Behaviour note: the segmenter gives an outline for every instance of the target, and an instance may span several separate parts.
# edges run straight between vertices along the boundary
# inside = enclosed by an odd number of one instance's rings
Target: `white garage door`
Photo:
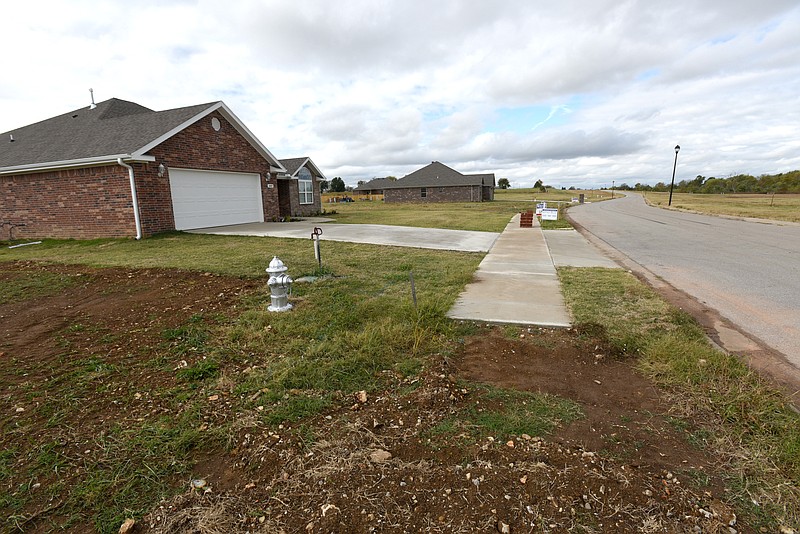
[[[259,174],[178,169],[170,168],[169,174],[172,202],[176,230],[183,230],[264,221],[260,181]]]

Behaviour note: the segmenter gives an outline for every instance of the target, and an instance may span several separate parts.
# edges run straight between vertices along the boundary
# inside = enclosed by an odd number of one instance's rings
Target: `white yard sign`
[[[543,220],[558,220],[558,209],[554,208],[543,208],[541,214]]]

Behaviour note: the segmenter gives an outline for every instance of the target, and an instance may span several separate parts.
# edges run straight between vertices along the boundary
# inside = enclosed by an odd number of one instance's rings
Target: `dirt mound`
[[[617,360],[588,336],[576,331],[487,327],[466,339],[456,357],[436,356],[421,375],[410,379],[386,371],[386,390],[358,394],[336,393],[328,412],[293,425],[267,426],[231,389],[210,401],[197,432],[222,424],[231,434],[226,448],[193,447],[181,461],[190,466],[191,477],[153,476],[141,483],[162,484],[178,492],[136,523],[134,532],[684,532],[729,532],[729,527],[742,528],[719,498],[725,496],[712,459],[702,450],[702,433],[671,417],[658,392],[632,369],[631,362]],[[98,450],[98,436],[113,428],[135,437],[144,424],[181,415],[181,402],[174,398],[176,368],[203,360],[203,353],[189,350],[179,358],[163,351],[164,332],[197,321],[224,321],[236,318],[241,297],[264,284],[200,273],[158,270],[94,269],[86,267],[19,263],[1,265],[0,282],[45,272],[62,289],[0,305],[0,362],[3,451],[13,451],[1,466],[2,511],[8,528],[46,532],[54,523],[72,531],[92,531],[86,515],[70,516],[65,507],[71,491],[113,447]],[[496,430],[485,417],[528,406],[536,397],[516,395],[490,386],[571,399],[582,414],[541,433]],[[46,452],[57,455],[56,469],[36,471]],[[221,376],[243,373],[245,369],[220,369]],[[13,506],[24,496],[23,508]]]

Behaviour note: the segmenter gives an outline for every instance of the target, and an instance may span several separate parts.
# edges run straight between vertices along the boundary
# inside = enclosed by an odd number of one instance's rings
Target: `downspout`
[[[139,212],[139,208],[133,167],[123,162],[122,158],[117,158],[118,164],[128,169],[129,178],[134,212],[136,231],[136,239],[141,241],[142,235],[142,230]]]

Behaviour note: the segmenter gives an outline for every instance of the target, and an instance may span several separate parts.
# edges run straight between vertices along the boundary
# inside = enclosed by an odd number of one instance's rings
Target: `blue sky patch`
[[[545,127],[562,125],[568,122],[568,117],[572,110],[571,106],[563,105],[556,105],[552,106],[531,106],[512,108],[500,108],[495,111],[493,119],[487,125],[484,131],[495,132],[514,132],[524,134]]]

